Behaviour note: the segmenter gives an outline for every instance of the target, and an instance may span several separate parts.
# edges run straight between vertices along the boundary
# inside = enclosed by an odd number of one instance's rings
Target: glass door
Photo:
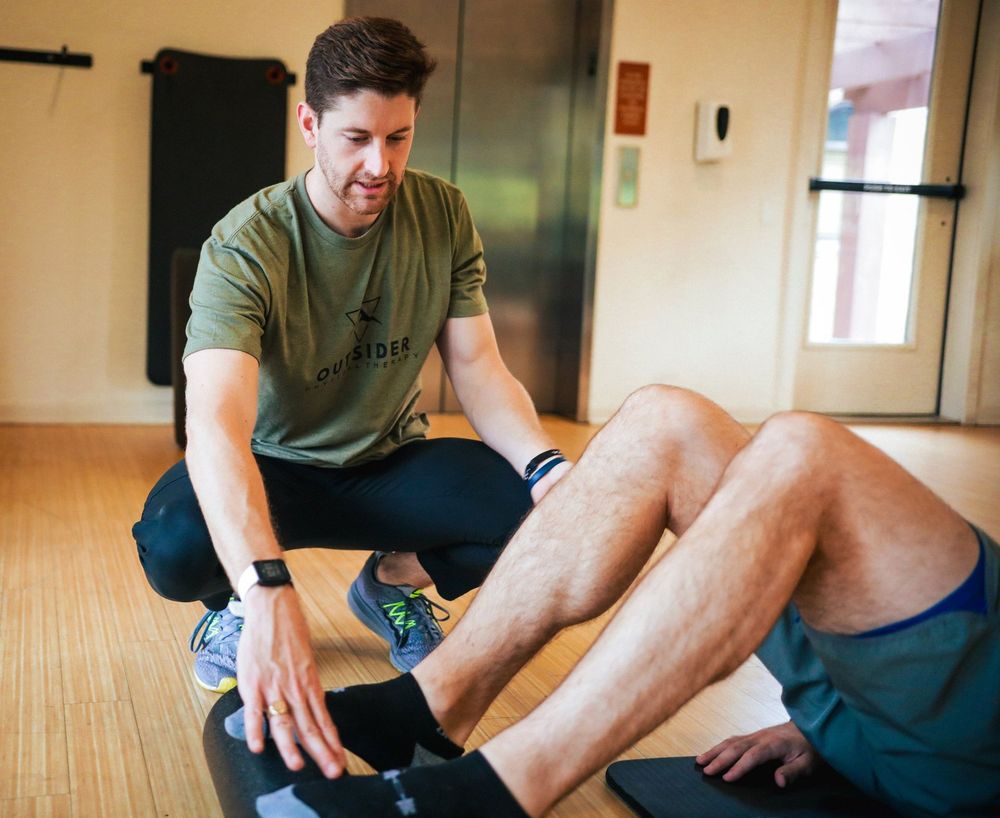
[[[936,414],[949,269],[958,201],[963,193],[960,183],[961,153],[979,2],[967,0],[840,0],[828,94],[827,130],[820,174],[809,183],[817,199],[816,229],[806,334],[796,369],[795,400],[797,408],[840,414]]]

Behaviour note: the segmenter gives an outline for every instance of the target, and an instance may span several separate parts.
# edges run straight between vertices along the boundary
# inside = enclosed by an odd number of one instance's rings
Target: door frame
[[[996,237],[1000,232],[1000,152],[995,147],[1000,141],[1000,46],[1000,0],[983,0],[980,9],[979,26],[968,110],[963,174],[967,182],[967,194],[961,205],[962,218],[958,221],[955,239],[938,412],[942,418],[968,424],[1000,424],[1000,406],[989,406],[985,388],[990,377],[987,345],[991,306],[993,322],[997,320],[997,303],[1000,299],[1000,253],[996,248]],[[998,375],[993,364],[993,379]]]

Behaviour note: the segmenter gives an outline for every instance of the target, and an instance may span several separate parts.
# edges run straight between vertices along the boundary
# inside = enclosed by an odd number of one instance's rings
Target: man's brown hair
[[[426,82],[437,63],[429,57],[424,46],[404,24],[394,19],[375,17],[357,17],[341,20],[316,37],[307,60],[305,85],[306,103],[321,117],[322,113],[335,107],[337,97],[369,89],[387,97],[405,93],[419,102]]]

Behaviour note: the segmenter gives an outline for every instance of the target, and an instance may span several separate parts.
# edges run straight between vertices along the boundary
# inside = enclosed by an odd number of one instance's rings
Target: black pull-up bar
[[[809,191],[831,191],[913,195],[956,200],[963,198],[965,194],[965,187],[960,184],[900,184],[881,182],[831,180],[813,177],[809,181]]]
[[[90,68],[93,64],[92,54],[70,53],[68,47],[64,45],[60,51],[47,51],[20,49],[0,48],[0,61],[22,62],[73,67]]]

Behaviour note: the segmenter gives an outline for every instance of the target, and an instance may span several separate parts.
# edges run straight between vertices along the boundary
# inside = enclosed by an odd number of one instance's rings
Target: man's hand
[[[566,461],[555,466],[540,480],[531,488],[531,495],[533,503],[537,505],[541,500],[551,489],[570,469],[572,465],[571,461]]]
[[[778,759],[783,763],[774,773],[775,783],[780,787],[785,787],[799,778],[810,775],[817,767],[820,757],[794,724],[790,722],[763,729],[749,735],[732,737],[722,742],[696,758],[696,762],[703,766],[704,774],[713,775],[726,770],[722,778],[728,782],[733,782],[763,763]]]
[[[287,714],[269,716],[269,731],[286,765],[292,770],[301,770],[305,763],[296,742],[296,737],[328,778],[338,777],[345,767],[346,757],[337,732],[328,712],[309,640],[308,628],[301,610],[296,592],[291,586],[269,587],[253,586],[244,601],[244,626],[238,650],[237,673],[239,690],[244,703],[246,737],[250,750],[257,754],[264,750],[263,719],[269,705],[285,702]]]

